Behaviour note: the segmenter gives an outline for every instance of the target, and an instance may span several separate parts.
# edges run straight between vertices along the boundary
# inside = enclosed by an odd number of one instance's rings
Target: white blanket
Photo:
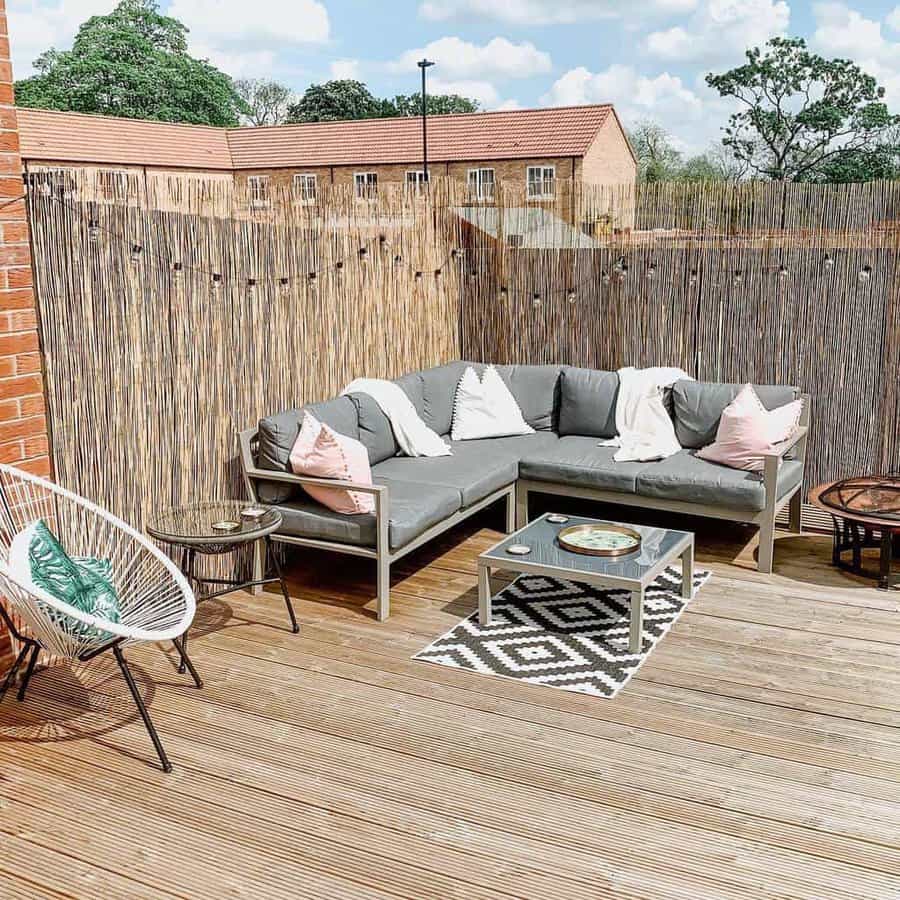
[[[374,399],[389,420],[396,440],[404,455],[412,457],[432,457],[452,455],[451,449],[436,432],[429,428],[419,416],[409,398],[399,386],[387,380],[361,378],[353,381],[343,389],[342,396],[351,393],[366,393]]]
[[[662,459],[677,453],[681,448],[676,436],[673,423],[663,403],[663,390],[679,380],[691,378],[680,368],[655,367],[644,369],[627,367],[618,370],[619,386],[615,415],[618,437],[608,441],[601,442],[601,446],[615,446],[619,448],[614,455],[614,461],[649,461]]]

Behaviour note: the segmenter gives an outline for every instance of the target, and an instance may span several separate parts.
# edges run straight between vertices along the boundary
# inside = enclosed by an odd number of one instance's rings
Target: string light
[[[457,248],[454,247],[451,251],[450,256],[453,261],[457,260],[459,256],[460,252]]]
[[[247,281],[249,295],[254,297],[256,293],[257,279],[250,277]]]
[[[313,271],[308,273],[308,281],[311,287],[315,287],[317,282],[317,272]]]
[[[387,242],[387,238],[385,234],[380,234],[378,240],[379,240],[379,244],[380,246],[384,246]]]
[[[360,247],[358,251],[358,255],[360,259],[360,262],[365,263],[366,259],[368,255],[368,251],[366,247]]]
[[[290,279],[286,277],[281,277],[279,280],[279,284],[281,293],[285,296],[289,295],[290,291]]]
[[[656,270],[656,264],[653,262],[651,262],[648,267],[646,275],[647,279],[651,279],[655,276]]]
[[[415,280],[417,281],[421,281],[423,275],[422,271],[416,271],[414,275]]]
[[[500,295],[501,299],[506,300],[509,294],[508,289],[504,284],[500,288]]]
[[[336,277],[339,279],[341,278],[343,271],[344,265],[343,261],[339,260],[334,264],[334,269]]]
[[[142,246],[137,244],[133,244],[131,250],[131,258],[134,263],[140,261],[143,250]]]
[[[542,301],[540,293],[534,293],[532,299],[532,304],[534,308],[538,308],[542,305]]]
[[[743,271],[739,269],[735,271],[733,278],[733,285],[738,286],[743,283]]]
[[[781,280],[786,280],[789,276],[789,271],[783,264],[779,267],[778,274]]]
[[[689,284],[694,287],[698,281],[698,272],[696,268],[691,268],[689,276]]]
[[[823,265],[825,269],[830,270],[834,268],[835,263],[833,258],[830,253],[826,253],[823,261]]]
[[[183,271],[183,264],[179,261],[174,262],[172,267],[174,273],[176,277],[180,277]]]
[[[601,277],[601,280],[604,285],[609,285],[611,281],[611,277],[607,271],[603,270]]]
[[[577,296],[576,291],[572,288],[570,288],[567,293],[567,301],[569,304],[573,304],[577,301]]]
[[[435,279],[440,279],[442,272],[441,268],[438,268],[434,270],[434,275]]]
[[[401,255],[398,254],[394,256],[394,262],[395,266],[399,267],[402,263],[403,259]]]
[[[88,237],[91,242],[96,242],[100,235],[100,228],[98,222],[94,219],[90,219],[88,226]]]
[[[212,273],[212,286],[214,291],[220,290],[222,286],[222,275],[219,273]]]
[[[869,281],[871,277],[872,271],[872,267],[869,265],[865,265],[860,271],[858,275],[858,279],[861,283],[865,283]]]

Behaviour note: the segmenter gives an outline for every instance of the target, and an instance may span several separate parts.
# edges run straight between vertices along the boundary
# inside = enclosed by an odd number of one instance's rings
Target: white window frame
[[[292,187],[294,202],[303,205],[312,205],[316,203],[318,198],[318,188],[317,175],[314,173],[294,173],[292,181]]]
[[[261,209],[268,208],[271,204],[269,189],[269,175],[250,175],[247,180],[248,195],[250,207],[254,209]]]
[[[472,168],[467,170],[467,184],[469,189],[477,200],[493,200],[495,195],[495,169],[492,167],[485,167],[481,168]],[[485,178],[485,173],[490,173],[490,179]],[[486,185],[490,185],[490,191],[486,190]]]
[[[413,190],[417,193],[421,192],[422,188],[427,185],[430,179],[426,174],[424,170],[406,170],[405,175],[405,184],[408,189]]]
[[[359,172],[354,172],[354,180],[355,196],[358,201],[372,201],[377,197],[378,189],[378,176],[377,172],[371,171],[363,171]]]
[[[529,200],[546,200],[555,198],[555,165],[533,165],[526,167],[526,195]],[[532,179],[532,172],[540,173],[538,179]],[[532,187],[540,185],[541,190],[535,193]],[[549,183],[549,191],[546,189]]]

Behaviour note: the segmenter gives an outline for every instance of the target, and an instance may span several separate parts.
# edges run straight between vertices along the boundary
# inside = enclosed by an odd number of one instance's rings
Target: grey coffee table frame
[[[568,553],[572,564],[564,566],[554,566],[531,561],[528,555],[520,556],[504,553],[502,558],[490,555],[503,545],[518,543],[529,544],[528,531],[541,523],[552,513],[547,513],[498,542],[478,557],[479,624],[489,627],[492,619],[492,599],[491,580],[493,568],[521,574],[532,574],[561,578],[606,589],[622,589],[630,592],[630,613],[629,652],[637,654],[642,648],[644,594],[646,589],[667,567],[680,558],[682,567],[682,597],[689,600],[693,597],[694,537],[692,533],[666,529],[670,534],[683,535],[656,562],[638,577],[630,577],[617,570],[616,562],[620,562],[623,568],[634,555],[630,554],[614,559],[606,559],[608,571],[599,572],[590,568],[586,560],[596,563],[597,557]],[[588,521],[604,524],[626,524],[603,519],[588,519],[578,516],[571,516],[570,521],[558,526],[557,531],[572,524]],[[629,526],[639,529],[647,526]]]

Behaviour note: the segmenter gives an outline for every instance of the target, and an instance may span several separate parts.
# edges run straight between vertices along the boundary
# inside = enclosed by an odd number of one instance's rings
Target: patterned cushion
[[[25,586],[31,584],[82,612],[116,623],[120,621],[119,600],[111,579],[111,566],[110,561],[88,557],[70,558],[42,518],[33,522],[15,536],[10,546],[9,557],[10,569]],[[107,632],[73,619],[48,604],[38,601],[46,615],[63,631],[87,639],[112,636]]]

